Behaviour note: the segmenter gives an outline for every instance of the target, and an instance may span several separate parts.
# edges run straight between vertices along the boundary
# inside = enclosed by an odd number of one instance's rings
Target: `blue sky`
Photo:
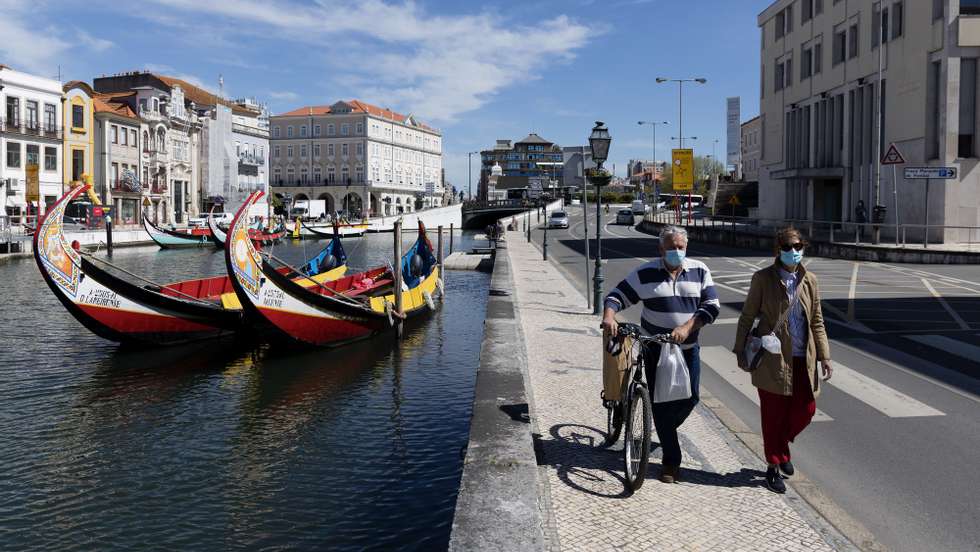
[[[725,97],[741,96],[743,121],[758,113],[759,39],[756,17],[770,2],[763,0],[598,0],[461,2],[440,0],[316,0],[146,0],[135,2],[89,0],[82,9],[63,1],[0,0],[0,62],[20,70],[52,76],[89,81],[100,75],[138,69],[156,70],[216,90],[220,73],[229,97],[254,96],[278,113],[308,104],[328,104],[340,99],[360,99],[417,116],[443,131],[446,178],[459,188],[467,187],[467,152],[488,148],[497,138],[518,140],[533,131],[562,145],[585,145],[594,120],[605,120],[613,137],[610,160],[623,175],[627,159],[652,157],[652,129],[636,125],[638,119],[670,122],[656,131],[660,158],[665,157],[678,128],[677,84],[655,84],[655,77],[707,77],[707,85],[684,85],[684,136],[699,136],[693,144],[697,154],[711,154],[713,140],[718,140],[716,155],[725,155]]]

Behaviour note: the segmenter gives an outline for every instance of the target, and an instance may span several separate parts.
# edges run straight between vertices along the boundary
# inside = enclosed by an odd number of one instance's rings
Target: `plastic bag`
[[[692,397],[690,375],[681,348],[676,344],[665,344],[661,346],[660,356],[657,368],[653,392],[653,403],[659,403],[686,399]]]

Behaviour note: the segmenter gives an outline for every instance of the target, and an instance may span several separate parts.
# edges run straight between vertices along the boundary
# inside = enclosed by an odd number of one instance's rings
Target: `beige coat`
[[[778,262],[755,273],[739,320],[734,350],[737,354],[741,354],[755,319],[759,317],[759,335],[767,334],[790,304],[785,284],[781,281]],[[830,359],[829,345],[825,330],[817,278],[800,265],[799,270],[801,277],[798,287],[803,314],[807,322],[806,366],[814,398],[820,394],[820,379],[816,362]],[[784,323],[776,335],[781,341],[782,355],[765,354],[757,369],[752,374],[752,384],[758,388],[777,394],[787,396],[792,395],[793,386],[792,353],[792,344],[788,323]]]

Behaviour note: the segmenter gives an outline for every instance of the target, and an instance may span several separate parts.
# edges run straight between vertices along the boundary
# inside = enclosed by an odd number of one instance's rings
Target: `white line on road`
[[[940,335],[907,335],[906,338],[938,349],[966,359],[973,362],[980,362],[980,348],[971,344]]]
[[[951,306],[947,303],[945,299],[932,285],[926,278],[922,278],[922,282],[924,285],[956,322],[960,325],[961,329],[968,330],[971,328]]]
[[[751,383],[751,376],[737,367],[737,363],[734,354],[724,347],[720,346],[702,347],[700,352],[702,363],[705,364],[756,405],[760,404],[757,390]],[[814,422],[830,421],[834,420],[829,415],[818,409],[813,419]]]
[[[858,372],[838,362],[835,362],[832,378],[827,383],[884,414],[892,418],[909,417],[944,416],[944,413],[911,397]]]

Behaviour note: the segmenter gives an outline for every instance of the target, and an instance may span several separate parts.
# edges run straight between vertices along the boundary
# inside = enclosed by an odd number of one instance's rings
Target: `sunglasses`
[[[799,242],[792,244],[782,244],[780,247],[781,250],[787,252],[793,249],[800,251],[804,249],[805,245],[803,242]]]

